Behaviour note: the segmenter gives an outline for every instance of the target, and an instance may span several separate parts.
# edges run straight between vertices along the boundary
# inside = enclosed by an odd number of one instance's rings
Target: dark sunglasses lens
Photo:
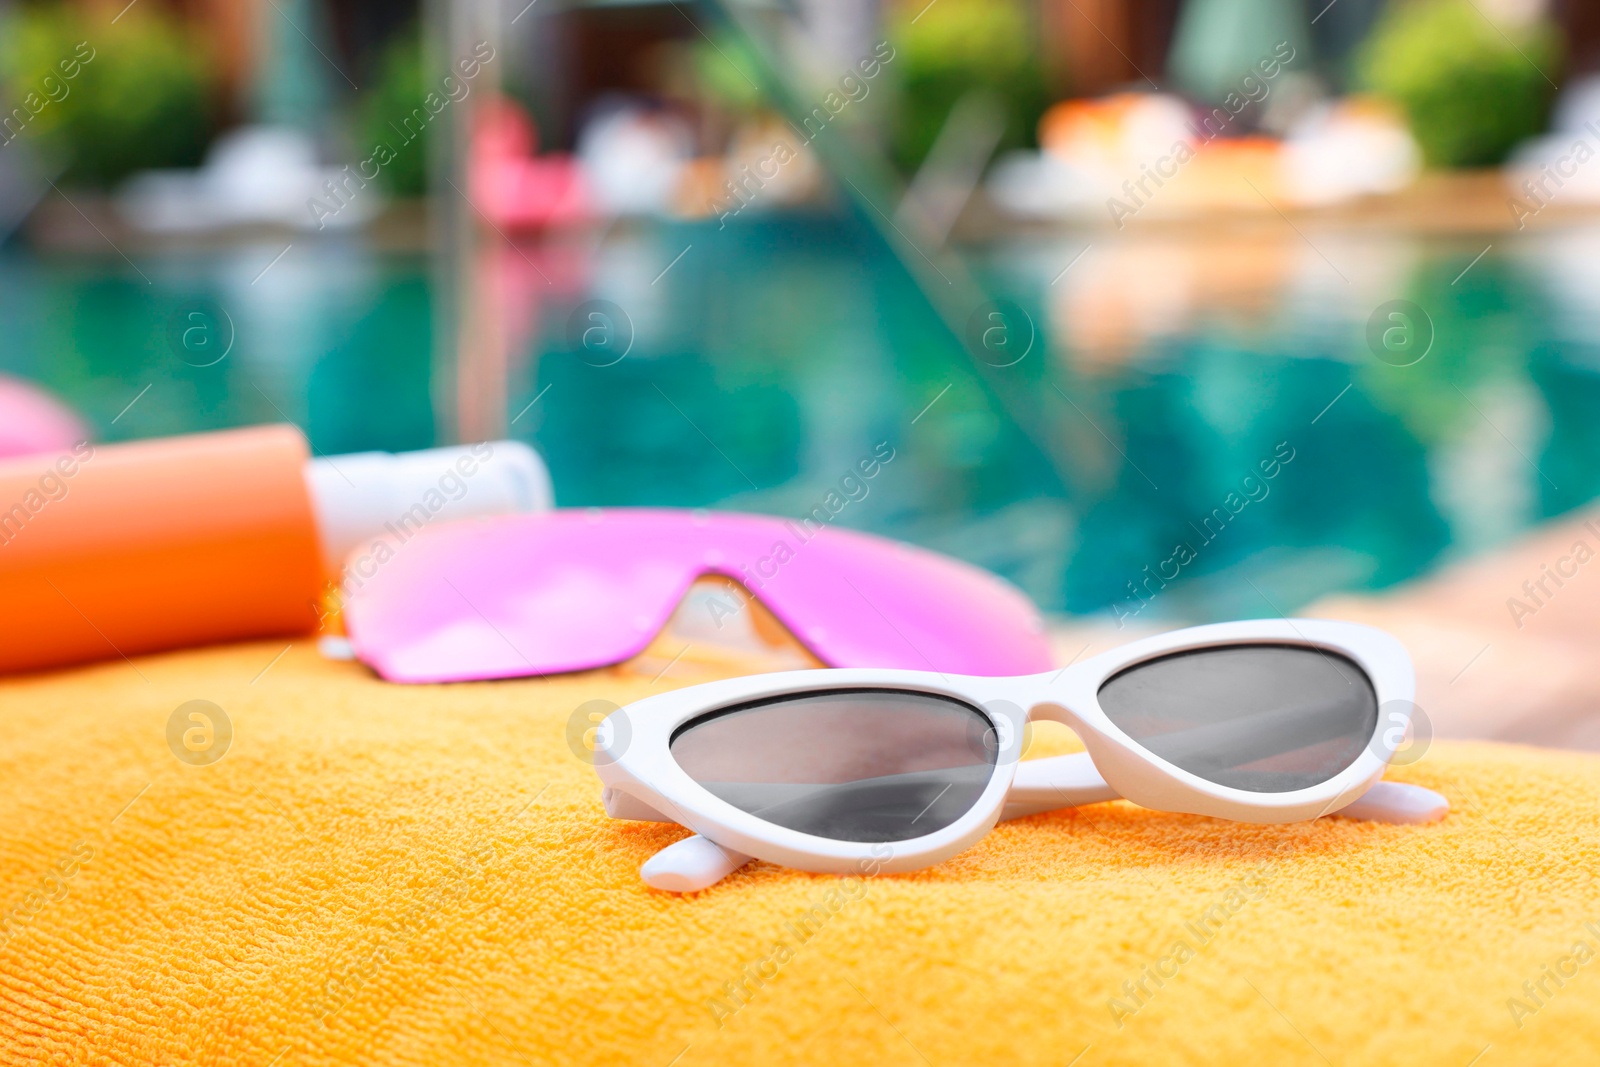
[[[1333,652],[1285,645],[1243,645],[1176,653],[1141,663],[1110,678],[1099,691],[1099,703],[1112,722],[1146,749],[1185,770],[1216,784],[1262,793],[1289,792],[1324,782],[1352,764],[1374,737],[1378,703],[1370,679],[1352,660]]]
[[[772,699],[708,714],[681,727],[669,745],[675,761],[691,778],[728,803],[772,823],[815,836],[853,842],[901,841],[929,834],[950,825],[971,809],[993,776],[996,750],[988,718],[975,708],[955,700],[926,694],[883,690],[839,690]]]

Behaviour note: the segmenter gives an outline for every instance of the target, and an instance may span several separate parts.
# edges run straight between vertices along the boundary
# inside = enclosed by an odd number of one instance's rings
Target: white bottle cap
[[[324,562],[329,574],[336,577],[352,551],[382,536],[409,536],[422,527],[446,521],[482,516],[543,511],[552,507],[552,491],[548,471],[535,450],[520,442],[506,440],[396,454],[373,452],[310,460],[305,473],[317,521]]]

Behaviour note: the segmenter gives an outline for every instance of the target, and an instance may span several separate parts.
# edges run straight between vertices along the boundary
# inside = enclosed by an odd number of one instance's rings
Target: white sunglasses
[[[1443,818],[1449,802],[1430,789],[1379,780],[1409,725],[1415,679],[1408,654],[1396,638],[1367,626],[1331,621],[1275,619],[1199,626],[1141,640],[1058,671],[1018,677],[949,676],[933,672],[868,669],[802,670],[712,682],[644,699],[610,714],[596,731],[594,753],[607,813],[615,818],[678,823],[696,832],[646,861],[640,875],[653,888],[684,893],[711,886],[753,858],[807,871],[843,873],[903,872],[937,864],[978,842],[998,821],[1122,797],[1146,807],[1258,823],[1291,823],[1333,813],[1381,822],[1419,824]],[[1086,753],[1020,761],[1029,720],[1061,721],[1081,737]]]

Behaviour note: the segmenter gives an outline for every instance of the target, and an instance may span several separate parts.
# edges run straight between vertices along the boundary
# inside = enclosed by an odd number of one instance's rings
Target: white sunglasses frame
[[[804,871],[829,873],[913,871],[942,862],[981,840],[1002,819],[1121,796],[1144,807],[1256,823],[1283,823],[1313,819],[1354,805],[1380,780],[1408,726],[1416,682],[1409,655],[1396,637],[1355,623],[1306,619],[1266,619],[1191,627],[1139,640],[1060,670],[1018,677],[951,676],[933,672],[862,668],[789,671],[710,682],[646,698],[610,714],[596,732],[594,755],[607,813],[618,818],[679,823],[699,835],[659,853],[642,871],[648,885],[677,892],[705,888],[753,857]],[[949,825],[921,837],[886,843],[851,842],[818,837],[766,821],[719,798],[684,772],[670,754],[670,741],[678,727],[709,712],[752,701],[836,689],[889,689],[950,697],[981,710],[995,728],[998,750],[992,777],[971,808]],[[1362,668],[1373,687],[1380,712],[1373,736],[1351,764],[1324,782],[1288,793],[1261,793],[1215,784],[1153,754],[1116,726],[1099,705],[1098,692],[1107,679],[1130,666],[1175,652],[1244,644],[1275,644],[1337,652]],[[1021,762],[1025,728],[1030,719],[1062,722],[1080,737],[1092,766],[1081,755]],[[1418,788],[1423,797],[1387,794],[1370,802],[1365,816],[1393,822],[1426,822],[1443,816],[1444,799]]]

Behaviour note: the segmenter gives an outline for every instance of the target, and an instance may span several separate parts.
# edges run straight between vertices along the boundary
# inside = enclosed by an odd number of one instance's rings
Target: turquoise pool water
[[[760,218],[719,231],[714,224],[624,228],[564,247],[504,254],[511,352],[505,408],[513,433],[544,452],[562,504],[719,506],[798,516],[820,505],[859,461],[885,442],[895,457],[835,521],[942,549],[1006,574],[1049,610],[1189,620],[1286,612],[1332,590],[1383,588],[1492,545],[1600,495],[1600,294],[1591,269],[1600,236],[1581,232],[1535,238],[1482,239],[1274,237],[1257,251],[1221,235],[1196,248],[1075,235],[977,248],[970,259],[1004,306],[1013,350],[1033,344],[1014,366],[984,368],[939,325],[902,269],[864,230],[832,218]],[[106,440],[289,419],[303,426],[320,453],[425,447],[436,440],[432,358],[428,264],[346,243],[305,243],[261,274],[282,243],[204,253],[64,258],[11,249],[0,255],[0,370],[41,381],[78,406]],[[1374,308],[1392,299],[1410,300],[1431,319],[1432,345],[1420,362],[1374,355],[1366,330]],[[193,309],[225,312],[233,345],[218,363],[175,342]]]

